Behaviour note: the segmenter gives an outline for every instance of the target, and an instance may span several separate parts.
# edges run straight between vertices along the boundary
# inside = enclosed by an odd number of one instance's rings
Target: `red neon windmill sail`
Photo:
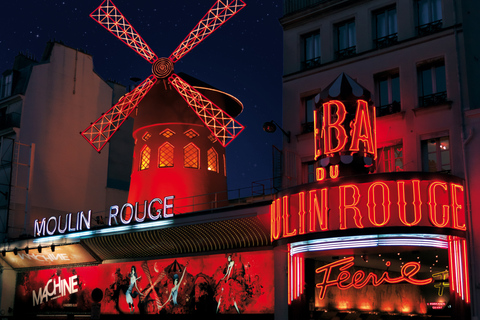
[[[228,144],[244,129],[242,125],[174,73],[174,64],[245,6],[243,0],[218,0],[168,58],[159,58],[136,31],[113,3],[109,0],[105,0],[90,16],[145,59],[152,64],[152,75],[150,76],[132,91],[124,96],[119,102],[81,133],[85,138],[96,150],[100,151],[154,85],[158,79],[167,79],[209,129],[216,138],[224,147]]]

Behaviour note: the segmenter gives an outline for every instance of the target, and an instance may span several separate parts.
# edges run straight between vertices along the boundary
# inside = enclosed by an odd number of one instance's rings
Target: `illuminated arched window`
[[[211,171],[218,172],[218,155],[214,148],[212,146],[207,152],[207,156],[208,170]]]
[[[149,168],[150,161],[151,149],[147,146],[145,146],[142,150],[140,154],[140,170],[144,170]]]
[[[174,163],[174,146],[167,142],[165,143],[159,148],[158,157],[159,161],[158,164],[159,168],[166,167],[173,167]]]
[[[198,169],[199,167],[199,150],[196,146],[195,144],[191,143],[184,147],[184,167],[187,168],[193,168]]]

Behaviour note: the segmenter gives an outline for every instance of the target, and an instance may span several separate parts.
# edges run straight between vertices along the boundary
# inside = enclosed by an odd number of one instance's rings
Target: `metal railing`
[[[438,20],[426,24],[420,25],[416,27],[418,36],[423,36],[427,35],[440,31],[442,28],[442,20]]]
[[[447,102],[447,93],[448,92],[444,91],[443,92],[439,92],[419,97],[419,107],[426,107],[438,105],[443,104]]]

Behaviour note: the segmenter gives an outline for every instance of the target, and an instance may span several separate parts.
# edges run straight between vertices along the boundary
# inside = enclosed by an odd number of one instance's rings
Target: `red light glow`
[[[218,0],[198,23],[177,48],[168,58],[159,58],[141,37],[113,3],[111,0],[105,0],[90,16],[101,25],[141,56],[152,64],[152,74],[131,92],[125,95],[117,104],[80,134],[99,152],[142,100],[158,79],[164,79],[170,76],[169,81],[201,119],[221,144],[225,146],[231,141],[243,130],[243,126],[173,73],[175,63],[238,12],[246,6],[242,0],[233,0],[226,3]]]
[[[391,180],[341,184],[333,182],[321,189],[300,190],[296,193],[281,195],[281,200],[275,200],[276,205],[271,212],[272,239],[276,240],[301,234],[326,231],[369,228],[427,226],[439,228],[451,228],[463,231],[465,227],[464,207],[460,204],[463,200],[463,188],[458,184],[446,181],[413,179],[411,180]]]
[[[412,278],[420,271],[420,264],[416,262],[409,262],[402,266],[399,277],[391,278],[388,273],[388,271],[386,271],[379,277],[374,273],[365,274],[365,272],[361,270],[357,270],[353,275],[347,270],[354,265],[354,257],[348,257],[315,269],[317,273],[323,273],[323,279],[315,286],[320,289],[319,291],[319,298],[324,299],[328,287],[335,286],[342,290],[346,290],[351,288],[360,289],[370,283],[376,287],[384,283],[394,284],[392,283],[407,282],[416,285],[426,285],[432,283],[433,279],[431,278],[421,280]],[[337,267],[340,271],[336,279],[332,279],[332,271]]]

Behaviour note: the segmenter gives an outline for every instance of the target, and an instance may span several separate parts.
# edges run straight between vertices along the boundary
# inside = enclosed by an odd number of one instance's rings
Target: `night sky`
[[[184,72],[236,97],[244,104],[244,111],[236,119],[247,128],[227,147],[228,186],[230,190],[239,188],[250,187],[252,181],[272,178],[272,145],[281,148],[282,134],[280,130],[272,134],[265,133],[262,128],[263,122],[273,120],[281,124],[282,48],[282,29],[278,20],[282,15],[282,0],[243,0],[248,5],[175,64],[175,73]],[[20,52],[31,55],[40,60],[48,40],[58,40],[70,47],[81,49],[92,55],[96,72],[105,80],[114,80],[124,85],[133,85],[132,77],[144,79],[151,74],[151,65],[145,60],[88,16],[101,4],[102,0],[23,0],[19,1],[3,1],[0,16],[2,27],[0,34],[0,72],[12,68],[14,57]],[[193,1],[189,0],[112,0],[121,12],[159,57],[168,57],[211,7],[216,0]]]

